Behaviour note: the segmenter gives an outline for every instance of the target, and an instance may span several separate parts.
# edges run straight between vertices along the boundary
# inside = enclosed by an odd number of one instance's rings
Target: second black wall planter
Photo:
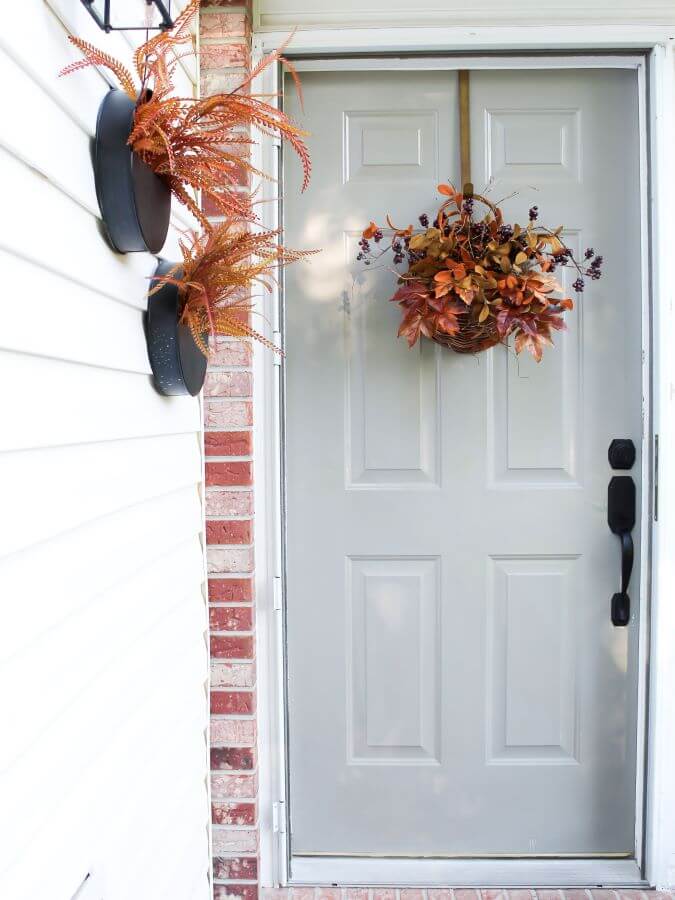
[[[168,232],[171,200],[170,189],[164,180],[153,172],[131,149],[127,142],[132,129],[135,105],[126,93],[120,90],[110,90],[99,107],[96,130],[94,164],[97,197],[103,220],[112,246],[119,252],[146,251],[158,253],[164,244]]]
[[[160,393],[166,395],[197,395],[202,388],[206,374],[207,360],[195,343],[190,330],[186,325],[179,323],[179,288],[172,284],[162,284],[161,289],[149,297],[146,324],[148,350],[155,386]],[[165,260],[160,260],[155,274],[167,274],[174,265]]]

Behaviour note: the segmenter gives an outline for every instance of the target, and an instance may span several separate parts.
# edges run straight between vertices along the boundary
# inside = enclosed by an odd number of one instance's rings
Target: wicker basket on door
[[[398,334],[412,347],[422,336],[461,354],[477,354],[513,337],[516,354],[526,348],[539,362],[544,348],[553,344],[552,332],[564,328],[563,314],[574,307],[572,298],[559,296],[563,289],[552,274],[560,267],[572,266],[579,276],[572,286],[579,293],[583,288],[583,275],[594,280],[599,277],[602,258],[588,247],[581,265],[560,239],[562,228],[553,230],[537,225],[538,207],[530,207],[526,226],[505,224],[501,210],[491,201],[471,191],[459,192],[446,183],[437,188],[444,198],[432,223],[425,213],[418,218],[422,229],[398,228],[386,217],[390,238],[383,248],[373,247],[384,240],[384,230],[373,222],[363,231],[357,260],[367,265],[380,261],[385,254],[392,251],[394,265],[408,262],[406,272],[397,271],[399,287],[390,299],[398,304],[403,312]]]

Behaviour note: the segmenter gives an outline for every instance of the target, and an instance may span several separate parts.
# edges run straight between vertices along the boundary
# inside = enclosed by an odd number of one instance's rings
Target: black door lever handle
[[[636,494],[634,480],[629,476],[615,476],[609,481],[608,492],[608,523],[611,531],[621,539],[621,590],[612,596],[611,605],[611,619],[614,626],[627,626],[630,619],[630,602],[628,591],[634,560],[634,546],[631,532],[635,525],[636,511]]]

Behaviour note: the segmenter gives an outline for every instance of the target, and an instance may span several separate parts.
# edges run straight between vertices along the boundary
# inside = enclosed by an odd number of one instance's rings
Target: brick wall
[[[220,340],[210,363],[205,386],[206,503],[209,585],[211,660],[211,761],[214,887],[214,900],[233,897],[254,900],[257,896],[257,780],[255,698],[252,519],[253,513],[252,472],[252,349],[246,342]],[[231,89],[245,73],[249,52],[249,8],[224,0],[202,3],[200,22],[201,95]]]

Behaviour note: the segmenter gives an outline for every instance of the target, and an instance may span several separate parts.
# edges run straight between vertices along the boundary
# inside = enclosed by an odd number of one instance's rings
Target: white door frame
[[[651,595],[651,610],[642,617],[640,643],[644,675],[640,684],[641,734],[638,744],[638,778],[636,852],[641,869],[627,860],[386,860],[367,858],[309,858],[295,862],[291,878],[286,837],[286,781],[283,605],[282,601],[283,503],[281,471],[283,424],[279,403],[282,373],[278,361],[256,347],[254,358],[255,515],[258,672],[260,875],[262,885],[299,883],[542,886],[644,883],[661,888],[675,884],[675,767],[672,763],[675,741],[675,602],[673,598],[675,529],[675,429],[672,362],[675,333],[672,309],[673,290],[670,260],[675,239],[671,208],[675,203],[675,57],[672,30],[650,26],[639,29],[608,25],[558,28],[392,29],[317,30],[297,32],[290,47],[294,55],[315,57],[301,65],[316,68],[484,68],[635,67],[644,89],[640,101],[643,197],[643,235],[650,233],[650,258],[646,240],[640,249],[645,299],[651,292],[654,333],[651,349],[651,410],[645,397],[645,443],[643,447],[643,485],[650,485],[654,453],[651,434],[658,435],[660,463],[658,475],[658,521],[653,520],[654,502],[644,502],[643,559],[652,563],[643,567],[643,601]],[[393,61],[344,59],[345,52],[460,51],[495,53],[485,57],[403,57]],[[263,181],[259,186],[265,227],[277,227],[281,217],[275,186]],[[278,141],[263,139],[253,162],[267,171],[281,171]],[[271,337],[282,331],[277,292],[258,301]],[[287,35],[267,32],[254,38],[254,60],[280,45]],[[269,95],[277,94],[277,70],[270,66],[254,89]],[[551,51],[576,52],[575,57],[526,56],[527,50]],[[622,55],[636,47],[648,53],[649,67],[644,56]],[[513,50],[523,51],[523,57],[495,56]],[[644,356],[649,384],[649,353]]]

